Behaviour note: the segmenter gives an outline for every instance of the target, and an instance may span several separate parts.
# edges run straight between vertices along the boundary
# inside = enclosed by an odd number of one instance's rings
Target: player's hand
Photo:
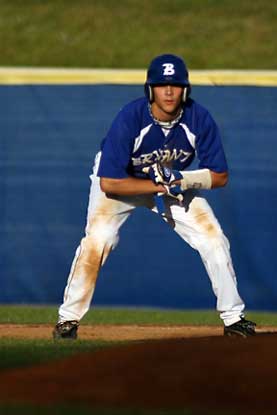
[[[171,185],[174,181],[184,178],[178,170],[173,170],[167,167],[163,166],[159,163],[155,163],[148,167],[143,168],[143,172],[148,174],[150,178],[156,185],[160,184]]]
[[[184,198],[184,194],[183,196],[182,190],[180,185],[175,185],[171,186],[165,185],[166,193],[169,196],[178,200],[180,203],[183,202]]]

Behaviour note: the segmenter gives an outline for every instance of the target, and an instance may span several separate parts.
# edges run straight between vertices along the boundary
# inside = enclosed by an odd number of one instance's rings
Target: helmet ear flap
[[[183,99],[182,99],[184,103],[185,103],[190,94],[191,90],[190,84],[189,86],[185,87],[183,91]]]
[[[147,83],[145,83],[144,88],[145,94],[150,103],[152,103],[154,100],[154,95],[152,86]]]
[[[154,99],[154,95],[152,86],[150,85],[148,85],[148,90],[149,102],[152,103]]]
[[[148,84],[145,84],[145,94],[151,104],[154,100],[154,95],[153,86]],[[189,85],[185,87],[184,87],[182,99],[182,102],[185,103],[191,92],[191,86]]]

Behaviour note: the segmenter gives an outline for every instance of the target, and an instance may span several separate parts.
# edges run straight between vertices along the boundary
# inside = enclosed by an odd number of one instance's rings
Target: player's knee
[[[117,232],[114,228],[114,227],[109,224],[96,224],[93,226],[89,227],[86,231],[86,235],[87,243],[91,245],[95,245],[96,244],[100,246],[110,246],[113,248],[117,243],[119,238]]]
[[[229,242],[228,240],[222,231],[216,234],[212,237],[206,238],[200,238],[198,246],[198,250],[206,256],[211,256],[216,255],[220,252],[225,252],[225,253],[229,252],[230,246],[229,247]]]

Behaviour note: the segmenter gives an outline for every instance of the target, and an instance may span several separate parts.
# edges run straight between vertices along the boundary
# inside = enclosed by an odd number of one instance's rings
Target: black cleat
[[[244,338],[255,335],[255,329],[256,323],[250,321],[243,318],[241,318],[241,320],[229,326],[225,326],[224,329],[224,335],[229,337],[233,336],[238,337],[242,337]]]
[[[54,329],[53,334],[53,338],[56,339],[77,339],[77,332],[79,324],[78,321],[72,320],[74,321],[68,321],[57,323],[57,324]]]

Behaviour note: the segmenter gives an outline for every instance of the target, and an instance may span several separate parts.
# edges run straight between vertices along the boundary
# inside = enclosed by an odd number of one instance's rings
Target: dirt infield
[[[222,327],[213,326],[163,325],[96,325],[94,326],[84,325],[79,326],[79,338],[86,340],[105,340],[109,341],[140,340],[176,338],[184,338],[210,336],[222,335]],[[11,337],[16,338],[43,339],[52,338],[53,326],[47,325],[18,325],[0,324],[0,337],[3,338]]]
[[[80,354],[55,362],[51,362],[33,367],[5,371],[0,374],[0,402],[24,402],[40,405],[63,403],[90,405],[94,409],[98,407],[166,409],[193,408],[206,415],[208,410],[217,410],[221,411],[234,410],[236,414],[277,414],[277,333],[275,328],[259,329],[259,333],[254,338],[242,339],[226,338],[222,336],[222,327],[154,326],[82,326],[80,330],[80,337],[88,339],[125,340],[135,340],[129,343]],[[43,338],[51,336],[52,326],[0,326],[0,336]]]
[[[185,338],[219,336],[223,334],[223,326],[171,325],[93,325],[81,325],[79,328],[79,338],[86,340],[128,341],[160,339],[179,338]],[[46,339],[52,337],[53,326],[44,324],[40,325],[6,324],[0,324],[0,338],[7,338]],[[260,333],[277,333],[277,327],[270,327],[260,327],[256,330]]]

